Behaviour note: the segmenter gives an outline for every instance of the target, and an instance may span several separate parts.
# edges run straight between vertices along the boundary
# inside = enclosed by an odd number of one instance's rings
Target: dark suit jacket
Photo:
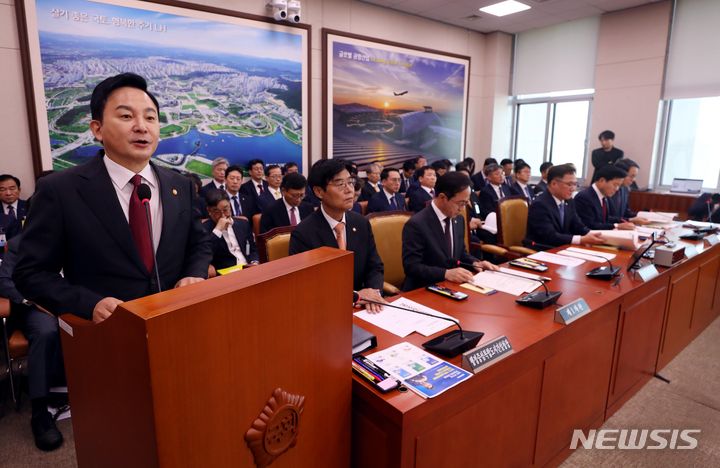
[[[257,199],[258,208],[260,212],[264,213],[267,208],[272,205],[277,201],[272,194],[269,189],[266,189]]]
[[[547,183],[541,179],[536,185],[535,188],[535,192],[538,196],[541,193],[545,192],[548,190]]]
[[[632,211],[629,207],[629,197],[630,189],[622,184],[620,188],[610,200],[613,211],[613,217],[628,219],[636,217],[637,213]]]
[[[484,220],[488,214],[495,211],[497,207],[498,197],[494,189],[491,184],[486,184],[480,191],[479,197],[480,203],[481,218]],[[513,193],[507,184],[501,184],[501,190],[505,197],[514,195]]]
[[[706,221],[714,223],[720,223],[720,209],[715,209],[714,205],[712,202],[712,193],[702,193],[691,205],[688,210],[688,214],[691,219],[698,221]],[[708,218],[708,201],[710,201],[710,205],[711,215],[709,220]]]
[[[532,203],[532,201],[537,197],[532,187],[528,184],[526,186],[529,192],[529,196],[521,187],[518,182],[514,182],[511,188],[511,192],[515,195],[520,195],[524,197],[528,200],[528,203]]]
[[[263,213],[261,217],[260,232],[263,233],[277,227],[288,226],[290,225],[290,221],[283,198],[279,200],[275,200]],[[299,213],[299,217],[298,221],[302,221],[313,212],[312,206],[305,204],[301,204],[297,209]]]
[[[406,209],[404,196],[400,193],[396,193],[394,196],[397,208],[391,208],[391,207],[384,191],[379,192],[372,196],[368,202],[367,211],[368,213],[389,211],[403,211]]]
[[[526,238],[524,241],[525,245],[531,248],[543,250],[547,246],[558,246],[572,243],[572,235],[585,235],[590,231],[582,222],[576,212],[573,200],[567,200],[564,212],[564,224],[560,222],[559,210],[550,192],[542,192],[529,207]],[[533,245],[534,241],[539,245]]]
[[[203,199],[207,197],[207,194],[211,192],[212,191],[219,190],[215,185],[213,180],[212,179],[209,183],[201,187],[199,191],[199,196],[203,198]]]
[[[354,252],[354,290],[369,288],[382,289],[384,278],[384,266],[377,252],[373,234],[368,220],[361,215],[349,210],[346,214],[346,234],[347,250]],[[338,248],[338,243],[320,208],[302,221],[292,232],[289,250],[290,255],[292,255],[324,246]]]
[[[420,211],[426,207],[428,202],[433,198],[426,190],[421,187],[419,189],[413,190],[408,193],[409,201],[408,206],[409,210],[416,213]]]
[[[212,259],[210,263],[217,269],[227,268],[237,264],[236,257],[231,253],[227,244],[223,237],[218,237],[212,232],[216,224],[211,220],[206,220],[203,225],[209,236],[212,241]],[[248,263],[259,260],[258,253],[254,239],[252,234],[252,230],[249,222],[240,218],[234,218],[232,227],[239,245]]]
[[[611,200],[607,198],[607,220],[603,221],[602,205],[591,185],[579,192],[575,197],[575,203],[577,212],[584,225],[593,230],[610,230],[614,229],[614,223],[618,223],[622,222],[620,218],[616,216]]]
[[[27,202],[24,200],[18,200],[15,219],[12,219],[9,215],[5,214],[4,205],[0,202],[0,207],[4,208],[0,212],[0,228],[2,228],[8,240],[19,234],[22,229],[22,220],[27,216]],[[2,253],[0,253],[0,258],[2,258]]]
[[[246,217],[250,221],[253,215],[260,212],[257,204],[256,199],[251,196],[239,191],[237,195],[239,200],[240,205],[242,213],[238,215]],[[230,193],[227,197],[231,198]],[[234,203],[230,200],[231,205]]]
[[[486,184],[486,181],[482,173],[483,172],[478,172],[471,177],[471,181],[473,182],[474,190],[477,191],[481,190]]]
[[[252,198],[255,202],[255,204],[259,206],[258,199],[259,196],[257,192],[255,180],[250,179],[246,182],[242,184],[239,191],[244,194]],[[263,193],[267,192],[268,188],[268,183],[264,180],[262,181],[263,189]]]
[[[55,314],[72,313],[89,320],[97,301],[110,296],[126,301],[157,292],[155,277],[147,271],[135,246],[128,223],[101,157],[96,157],[87,163],[40,179],[38,183],[24,231],[20,256],[13,277],[18,289],[27,299],[37,303]],[[162,290],[170,289],[183,277],[206,277],[211,254],[210,239],[197,218],[193,216],[193,198],[195,191],[191,180],[174,172],[151,163],[159,184],[163,214],[162,232],[156,256]]]
[[[373,189],[372,184],[371,184],[367,181],[366,180],[364,184],[362,187],[360,196],[358,200],[359,201],[368,201],[378,192]],[[382,191],[382,187],[381,186],[380,191]]]
[[[453,253],[448,252],[444,235],[444,229],[431,205],[411,217],[404,226],[402,236],[403,241],[402,248],[403,265],[406,276],[402,290],[407,291],[433,284],[444,280],[446,270],[452,268],[451,260],[459,260],[468,264],[478,260],[466,252],[464,240],[465,228],[465,221],[463,216],[458,216],[452,220],[453,230]]]

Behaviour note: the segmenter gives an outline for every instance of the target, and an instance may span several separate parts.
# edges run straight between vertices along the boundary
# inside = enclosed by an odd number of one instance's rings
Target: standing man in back
[[[598,170],[605,166],[615,164],[616,162],[624,157],[624,152],[620,149],[614,146],[615,135],[613,131],[605,130],[599,134],[598,138],[602,147],[592,150],[591,159],[594,171],[592,182],[596,182]]]

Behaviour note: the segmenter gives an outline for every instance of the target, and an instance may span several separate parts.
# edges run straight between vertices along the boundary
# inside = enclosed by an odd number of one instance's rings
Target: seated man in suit
[[[458,261],[472,266],[477,272],[483,269],[498,270],[496,266],[488,262],[479,260],[469,254],[465,247],[465,221],[462,215],[470,199],[471,181],[464,173],[451,172],[438,179],[435,198],[426,208],[411,217],[404,226],[402,235],[403,243],[402,251],[403,265],[406,276],[402,290],[407,291],[437,283],[446,280],[458,283],[473,282],[473,273],[457,265]]]
[[[283,180],[282,173],[280,166],[276,165],[268,165],[265,171],[267,182],[267,190],[265,190],[258,196],[258,207],[262,213],[263,212],[276,201],[282,198],[281,188],[282,178]]]
[[[572,164],[564,164],[551,167],[548,173],[548,190],[540,194],[529,208],[527,224],[527,235],[523,243],[529,248],[542,250],[566,244],[601,244],[604,240],[601,234],[590,232],[589,228],[585,226],[577,214],[572,196],[577,186],[576,170]]]
[[[480,191],[487,183],[485,176],[484,171],[491,163],[497,165],[497,160],[493,158],[486,158],[483,164],[482,170],[480,170],[475,174],[471,176],[473,183],[473,191]]]
[[[216,190],[225,191],[225,172],[229,165],[229,161],[223,157],[218,157],[213,160],[211,164],[212,170],[212,180],[200,189],[199,194],[202,198],[206,197],[207,193],[212,190]]]
[[[720,223],[720,194],[717,193],[713,194],[706,192],[700,195],[692,204],[688,209],[688,214],[691,220],[715,223]]]
[[[22,223],[26,215],[26,201],[19,198],[21,190],[20,181],[17,177],[9,174],[2,174],[0,177],[0,199],[2,207],[2,212],[0,212],[0,227],[8,240],[19,233],[22,227]],[[0,259],[3,255],[0,251]]]
[[[367,178],[361,192],[360,201],[369,201],[371,197],[382,190],[382,186],[380,182],[380,179],[382,171],[382,166],[377,163],[371,163],[366,172]]]
[[[253,215],[259,212],[255,199],[252,195],[247,195],[241,191],[243,177],[242,168],[236,165],[232,165],[226,169],[225,182],[225,191],[229,198],[232,210],[232,216],[245,216],[249,221],[252,220]]]
[[[445,159],[440,159],[442,160],[437,160],[432,163],[431,166],[435,171],[437,178],[441,177],[446,174],[452,165],[449,160]]]
[[[302,203],[305,193],[307,182],[304,176],[298,173],[289,173],[282,179],[281,188],[282,196],[280,200],[275,201],[262,213],[260,232],[263,233],[277,227],[286,226],[294,226],[311,214],[314,211],[310,205]]]
[[[510,188],[505,182],[503,170],[501,167],[495,164],[491,164],[484,168],[484,172],[487,182],[485,186],[479,191],[481,216],[484,221],[488,214],[495,211],[499,200],[508,196],[512,196],[513,194]]]
[[[258,198],[268,189],[268,182],[263,179],[265,172],[265,163],[260,159],[254,159],[248,162],[248,171],[251,178],[241,186],[240,192],[253,198],[256,205],[259,206]]]
[[[406,160],[403,164],[401,173],[401,182],[400,193],[406,194],[412,183],[416,182],[413,177],[415,170],[415,160]]]
[[[403,196],[399,191],[400,185],[400,174],[398,170],[394,168],[385,168],[381,174],[381,180],[382,190],[371,197],[368,202],[367,213],[390,211],[403,211],[406,209],[405,204],[405,200]]]
[[[626,172],[612,165],[608,165],[600,168],[596,173],[596,181],[589,187],[579,192],[575,197],[575,203],[578,214],[585,225],[594,230],[610,230],[614,229],[631,230],[635,228],[633,223],[628,222],[616,215],[610,200],[622,184],[626,176]]]
[[[435,196],[435,188],[437,177],[434,169],[428,165],[417,170],[415,173],[419,184],[418,189],[410,191],[408,194],[409,200],[409,210],[416,213],[422,210]]]
[[[353,288],[359,293],[360,298],[380,302],[384,302],[380,294],[384,280],[384,266],[377,252],[371,226],[366,218],[352,211],[355,179],[351,176],[344,163],[337,159],[316,161],[310,172],[309,182],[315,194],[321,201],[320,208],[304,219],[292,232],[289,249],[291,255],[326,246],[354,252]],[[367,311],[378,312],[381,306],[366,302]]]
[[[629,206],[629,197],[632,185],[635,184],[635,180],[639,171],[639,165],[631,159],[624,158],[617,161],[614,166],[625,171],[627,174],[620,188],[611,199],[611,204],[613,208],[613,212],[616,216],[627,220],[637,225],[643,225],[650,224],[650,220],[637,216],[637,213],[631,210]]]
[[[549,170],[554,164],[548,161],[544,162],[540,165],[541,179],[535,186],[535,193],[538,195],[543,192],[547,191],[547,175]]]
[[[513,194],[524,196],[530,205],[536,196],[534,190],[529,185],[531,171],[531,167],[523,161],[519,161],[515,166],[514,170],[515,174],[515,182],[511,187]]]
[[[250,223],[243,218],[233,218],[229,198],[225,192],[213,191],[207,197],[208,210],[210,218],[203,223],[207,232],[211,233],[212,245],[212,255],[210,276],[214,276],[212,271],[239,265],[258,264],[258,254]]]
[[[505,158],[501,160],[500,165],[502,169],[505,184],[512,188],[514,182],[513,175],[513,162],[510,158]]]

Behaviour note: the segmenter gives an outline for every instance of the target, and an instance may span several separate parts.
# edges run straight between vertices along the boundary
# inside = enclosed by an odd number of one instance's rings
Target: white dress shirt
[[[572,239],[571,244],[575,245],[579,245],[580,244],[580,240],[582,236],[578,235],[573,235]],[[553,195],[553,198],[557,207],[559,213],[559,207],[560,203],[566,205],[563,207],[567,208],[567,203],[557,198]],[[567,216],[567,212],[564,211],[564,216]]]
[[[9,207],[12,206],[14,210],[16,218],[18,217],[17,211],[18,209],[18,201],[17,199],[14,203],[10,204],[2,203],[3,207],[3,213],[7,215],[9,214]]]
[[[295,211],[294,210],[297,222],[298,223],[300,223],[301,219],[301,217],[299,207],[295,207],[291,205],[286,201],[284,197],[283,198],[283,202],[285,206],[289,221],[291,218],[291,211],[294,207]]]
[[[442,213],[436,205],[434,200],[430,203],[433,209],[440,222],[444,234],[445,232],[445,226],[446,228],[445,221],[447,216]],[[451,232],[450,234],[451,242],[451,252],[454,252],[454,247],[453,224],[453,220],[451,219],[449,224]]]
[[[340,222],[344,223],[344,238],[346,242],[347,247],[347,226],[345,212],[343,215],[342,220],[338,221],[329,216],[325,210],[322,204],[320,208],[323,215],[330,226],[334,235],[337,240],[337,234],[335,228]]]
[[[134,187],[131,181],[135,173],[115,162],[105,154],[103,161],[113,184],[117,196],[126,219],[129,224],[129,209],[130,201]],[[159,183],[156,176],[149,163],[139,172],[143,182],[149,186],[151,191],[150,209],[153,237],[153,246],[156,252],[161,239],[163,215]]]
[[[240,246],[231,223],[226,230],[221,231],[216,228],[213,229],[213,234],[219,238],[223,238],[227,245],[229,250],[237,260],[236,265],[244,265],[248,263],[242,251],[242,246]]]

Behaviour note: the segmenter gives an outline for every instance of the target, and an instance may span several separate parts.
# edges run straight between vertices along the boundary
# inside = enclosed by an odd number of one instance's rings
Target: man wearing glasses
[[[384,303],[379,291],[383,288],[384,266],[377,252],[375,242],[369,222],[360,214],[350,211],[354,201],[354,179],[341,160],[320,160],[312,166],[309,177],[309,183],[314,193],[321,201],[320,208],[302,220],[292,233],[289,250],[290,255],[326,246],[352,251],[354,255],[354,290],[358,292],[361,302],[365,299]],[[381,307],[376,304],[366,303],[366,309],[371,312],[378,312]]]
[[[463,172],[451,172],[439,178],[435,186],[435,197],[431,203],[412,217],[404,226],[402,235],[403,243],[402,251],[403,265],[406,275],[403,290],[408,291],[446,280],[457,283],[472,282],[474,274],[464,268],[458,266],[458,262],[472,266],[477,272],[484,269],[497,270],[496,266],[486,261],[479,260],[468,253],[465,247],[465,221],[462,215],[469,203],[471,190],[471,180]]]
[[[548,190],[540,194],[530,206],[528,216],[526,238],[523,243],[530,248],[542,250],[566,244],[600,244],[605,241],[601,234],[592,232],[583,223],[577,214],[572,196],[577,187],[576,169],[570,163],[551,167],[548,173]]]
[[[276,201],[267,208],[263,213],[261,217],[261,225],[260,232],[266,232],[274,228],[284,226],[295,226],[308,216],[313,212],[312,206],[302,202],[305,196],[307,182],[304,176],[298,173],[288,173],[284,177],[280,186],[282,198]]]

